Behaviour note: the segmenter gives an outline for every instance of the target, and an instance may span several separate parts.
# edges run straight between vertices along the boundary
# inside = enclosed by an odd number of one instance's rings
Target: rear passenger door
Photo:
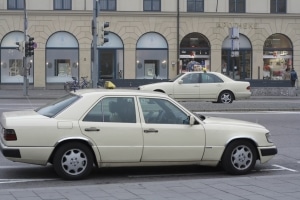
[[[136,101],[134,96],[109,96],[102,99],[92,108],[89,111],[82,119],[79,123],[82,133],[93,140],[99,150],[101,157],[101,162],[139,162],[141,158],[143,147],[143,138],[141,125],[139,119],[140,118],[136,108]]]

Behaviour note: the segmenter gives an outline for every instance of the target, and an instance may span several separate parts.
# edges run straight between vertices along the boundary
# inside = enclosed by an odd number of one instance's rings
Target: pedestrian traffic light
[[[99,42],[102,47],[104,43],[109,42],[109,39],[106,37],[104,36],[106,36],[110,33],[108,32],[110,31],[104,30],[109,27],[109,22],[105,22],[100,26],[99,37]]]
[[[16,42],[15,44],[17,45],[16,49],[22,53],[23,57],[25,56],[24,45],[25,47],[25,41],[20,41],[22,42]]]

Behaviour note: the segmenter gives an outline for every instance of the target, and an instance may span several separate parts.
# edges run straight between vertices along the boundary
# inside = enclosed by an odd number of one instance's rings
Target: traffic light
[[[34,55],[35,42],[33,41],[34,39],[33,37],[29,37],[28,41],[25,42],[25,57],[30,57]]]
[[[14,43],[18,46],[16,48],[19,52],[21,49],[21,43],[19,42]]]
[[[109,27],[109,22],[104,22],[100,28],[100,35],[99,40],[100,40],[99,42],[102,47],[104,43],[109,42],[109,39],[104,36],[106,36],[110,33],[108,32],[110,31],[104,30]]]
[[[20,41],[22,42],[16,42],[15,44],[17,45],[16,49],[22,53],[24,58],[25,54],[24,50],[25,42],[26,41]]]

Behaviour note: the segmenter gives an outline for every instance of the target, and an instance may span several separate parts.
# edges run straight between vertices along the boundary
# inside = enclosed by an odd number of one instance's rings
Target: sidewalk
[[[284,200],[300,200],[300,174],[294,174],[292,175],[270,176],[247,177],[235,176],[231,178],[201,179],[170,181],[148,182],[125,183],[115,184],[89,185],[80,186],[41,188],[20,189],[0,190],[0,199],[3,200],[86,200],[160,200]]]
[[[0,99],[20,99],[24,98],[37,99],[55,99],[64,95],[68,93],[64,90],[54,89],[30,89],[27,91],[27,95],[28,96],[24,95],[24,91],[22,89],[2,90],[0,88]],[[300,101],[300,95],[296,96],[251,96],[250,99],[299,99]],[[135,89],[137,88],[133,88],[131,89]]]

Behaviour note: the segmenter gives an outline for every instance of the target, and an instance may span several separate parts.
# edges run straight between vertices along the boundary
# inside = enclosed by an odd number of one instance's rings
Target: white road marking
[[[0,179],[0,184],[4,184],[15,183],[32,182],[45,181],[49,181],[56,180],[58,179]]]
[[[299,172],[296,170],[288,168],[278,165],[272,165],[272,166],[280,168],[280,169],[289,171],[294,172]]]

